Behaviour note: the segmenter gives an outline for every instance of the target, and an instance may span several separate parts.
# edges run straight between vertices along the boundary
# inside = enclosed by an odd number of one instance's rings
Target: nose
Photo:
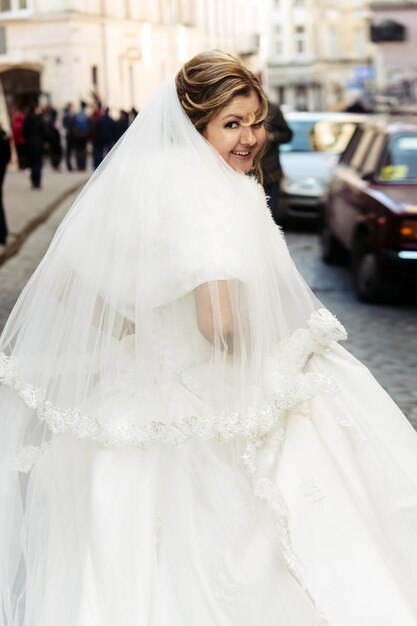
[[[251,126],[242,126],[241,137],[241,143],[244,145],[248,146],[252,146],[256,144],[256,138]]]

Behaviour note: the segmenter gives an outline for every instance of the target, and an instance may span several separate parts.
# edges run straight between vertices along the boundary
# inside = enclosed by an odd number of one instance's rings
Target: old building
[[[374,77],[371,58],[372,48],[369,42],[369,12],[366,0],[265,0],[268,4],[264,14],[262,53],[265,60],[265,83],[270,96],[297,109],[342,109],[356,97],[363,87],[364,83]]]
[[[174,72],[183,61],[202,49],[217,47],[239,54],[251,53],[256,42],[256,10],[255,0],[137,0],[0,0],[0,78],[9,108],[24,105],[39,98],[61,108],[68,100],[76,103],[81,99],[91,100],[93,93],[112,108],[140,107],[159,83]]]
[[[417,103],[417,0],[378,0],[370,2],[370,8],[372,16],[372,36],[375,46],[376,85],[380,93],[390,95],[401,104]]]

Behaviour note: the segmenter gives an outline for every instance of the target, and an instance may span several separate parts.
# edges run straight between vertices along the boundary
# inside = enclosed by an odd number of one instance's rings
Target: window
[[[297,57],[301,57],[305,56],[306,52],[306,31],[304,26],[297,26],[295,30],[295,53]]]
[[[31,0],[0,0],[0,15],[2,19],[5,17],[19,17],[19,13],[23,17],[28,13]]]
[[[347,145],[355,130],[355,123],[348,121],[334,121],[330,120],[322,120],[317,122],[312,130],[311,137],[310,139],[315,151],[332,153],[335,154],[340,154],[345,150]]]
[[[92,84],[95,90],[97,90],[98,86],[98,67],[95,65],[94,64],[91,68],[91,78]]]
[[[406,134],[404,133],[390,138],[388,148],[384,156],[383,165],[379,173],[380,180],[385,181],[405,182],[410,181],[415,181],[417,178],[417,134]]]
[[[382,133],[378,133],[374,139],[370,147],[369,151],[364,160],[361,168],[362,174],[373,174],[377,168],[379,162],[382,149],[385,139],[384,135]]]
[[[295,85],[294,92],[294,99],[295,109],[299,111],[306,111],[308,107],[307,105],[308,101],[308,96],[307,89],[306,85],[302,84],[297,84],[299,85]]]
[[[370,148],[375,137],[375,132],[372,130],[364,130],[359,140],[355,150],[350,161],[350,165],[357,170],[361,170],[362,163],[367,155]]]
[[[317,152],[333,154],[340,154],[345,149],[348,142],[352,136],[355,129],[355,124],[349,121],[336,121],[329,119],[317,119],[295,120],[290,117],[287,120],[293,132],[293,136],[292,141],[280,147],[282,152]]]
[[[354,152],[359,141],[363,133],[362,129],[360,127],[356,127],[353,133],[352,137],[347,146],[345,150],[341,156],[340,161],[345,164],[349,164],[351,157]]]

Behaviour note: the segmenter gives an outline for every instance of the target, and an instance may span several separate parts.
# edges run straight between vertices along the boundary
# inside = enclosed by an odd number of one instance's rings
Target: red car
[[[322,258],[329,263],[338,263],[350,257],[356,293],[361,300],[375,302],[392,297],[406,282],[414,292],[417,285],[417,122],[411,123],[404,121],[378,121],[368,122],[357,128],[335,169],[325,200],[322,218]]]

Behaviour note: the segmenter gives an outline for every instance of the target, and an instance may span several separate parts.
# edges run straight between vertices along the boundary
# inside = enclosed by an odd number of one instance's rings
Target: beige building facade
[[[369,10],[367,0],[265,0],[269,3],[264,15],[262,53],[265,60],[265,85],[270,97],[288,105],[292,108],[306,110],[341,110],[357,97],[365,82],[372,79],[372,47],[369,41]]]
[[[172,74],[185,60],[201,50],[216,47],[238,54],[252,54],[257,43],[257,13],[255,0],[0,0],[0,77],[9,107],[22,106],[41,94],[41,100],[50,101],[55,107],[62,107],[69,101],[76,103],[81,99],[90,101],[94,93],[111,109],[136,107],[140,108],[159,83]]]

